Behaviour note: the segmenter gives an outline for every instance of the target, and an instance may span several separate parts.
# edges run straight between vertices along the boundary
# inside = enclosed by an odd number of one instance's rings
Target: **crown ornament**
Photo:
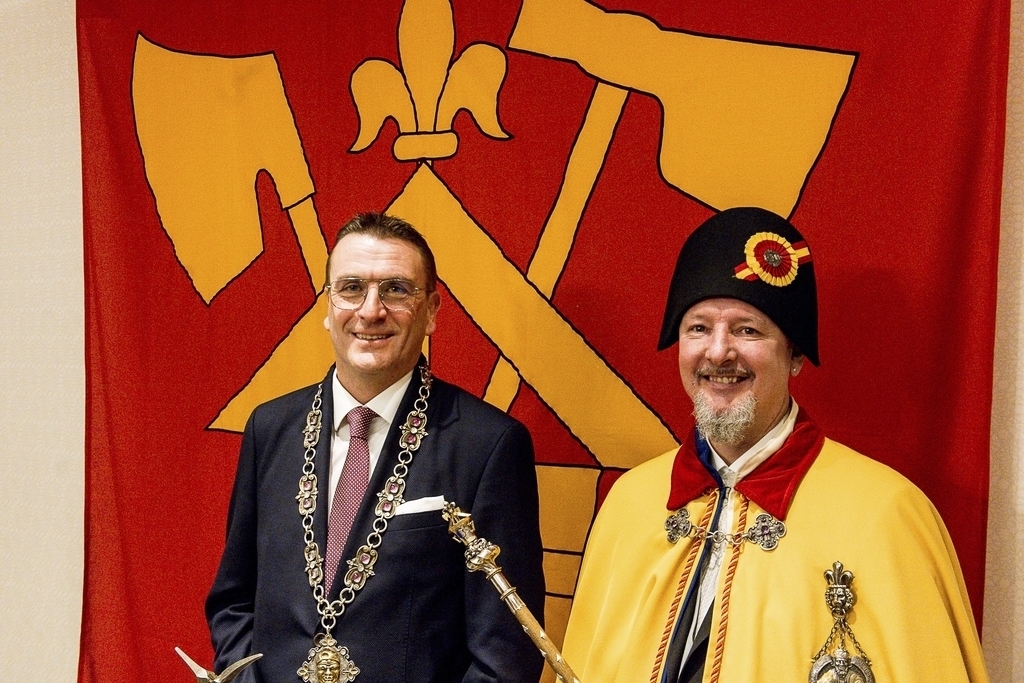
[[[837,561],[833,565],[832,569],[826,570],[824,575],[828,585],[825,596],[826,602],[835,619],[845,618],[854,605],[855,597],[852,589],[853,573],[844,569],[842,563]]]

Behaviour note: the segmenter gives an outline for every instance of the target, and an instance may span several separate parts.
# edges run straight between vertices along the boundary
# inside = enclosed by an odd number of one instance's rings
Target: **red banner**
[[[1007,0],[970,0],[932,11],[910,0],[701,4],[647,1],[531,0],[485,3],[439,0],[303,3],[78,1],[78,28],[83,141],[87,314],[87,550],[80,681],[187,680],[173,646],[210,661],[202,604],[219,559],[240,431],[254,404],[320,379],[332,361],[319,288],[335,230],[357,211],[388,208],[423,230],[437,254],[444,301],[429,351],[434,372],[506,409],[529,426],[536,443],[549,597],[545,612],[556,637],[564,624],[589,523],[606,490],[622,470],[671,448],[693,424],[672,351],[654,352],[669,280],[682,241],[709,215],[728,206],[760,205],[790,217],[812,248],[819,289],[821,367],[800,373],[793,394],[830,436],[907,474],[938,506],[956,545],[977,616],[983,595],[996,268],[1009,14]]]

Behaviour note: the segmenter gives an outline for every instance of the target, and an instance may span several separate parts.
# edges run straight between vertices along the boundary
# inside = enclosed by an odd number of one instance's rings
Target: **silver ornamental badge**
[[[847,616],[857,601],[852,589],[853,573],[844,569],[842,562],[836,561],[831,569],[824,573],[827,584],[825,600],[835,622],[825,643],[814,658],[809,677],[809,683],[874,683],[874,679],[869,662],[847,621]],[[851,643],[857,653],[852,655],[846,647]]]
[[[767,513],[762,513],[756,516],[753,526],[746,531],[746,536],[749,541],[758,545],[764,550],[769,551],[774,550],[778,545],[779,541],[786,533],[786,525],[781,521],[776,519],[771,515]]]
[[[676,511],[666,519],[665,524],[668,540],[673,544],[677,543],[680,539],[689,535],[692,527],[693,526],[689,519],[689,514],[685,507]]]
[[[400,428],[401,432],[400,445],[410,451],[416,451],[420,446],[421,440],[429,434],[426,430],[427,417],[424,411],[420,410],[415,410],[407,416],[405,423]]]

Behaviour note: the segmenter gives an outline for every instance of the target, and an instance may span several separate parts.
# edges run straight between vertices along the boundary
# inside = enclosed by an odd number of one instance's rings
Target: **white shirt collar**
[[[378,394],[365,404],[360,403],[341,384],[336,371],[333,374],[333,427],[335,434],[339,431],[345,418],[350,411],[356,407],[364,405],[372,410],[390,426],[394,421],[402,400],[413,376],[415,368],[399,380]]]
[[[753,471],[762,463],[781,448],[785,442],[793,432],[799,408],[795,400],[791,398],[791,405],[788,414],[781,420],[755,444],[730,465],[724,461],[709,443],[713,464],[722,477],[724,484],[731,488]]]

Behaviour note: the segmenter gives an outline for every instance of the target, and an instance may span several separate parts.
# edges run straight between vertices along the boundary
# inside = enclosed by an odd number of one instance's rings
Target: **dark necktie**
[[[355,517],[359,509],[369,481],[369,451],[367,439],[371,422],[376,415],[372,410],[364,406],[358,406],[347,413],[350,435],[349,448],[341,476],[334,493],[329,519],[327,548],[324,571],[325,577],[325,593],[329,592],[338,569],[339,563]]]
[[[695,635],[693,646],[687,659],[683,666],[679,676],[679,683],[698,683],[702,680],[707,656],[714,605],[709,609]]]
[[[696,633],[689,655],[684,663],[682,659],[687,639],[695,619],[700,619],[701,615],[696,614],[697,595],[703,575],[710,563],[712,549],[709,542],[707,547],[703,549],[691,586],[691,592],[677,623],[666,656],[663,680],[669,683],[699,683],[703,676],[703,671],[707,653],[711,620],[714,604],[707,612]]]

